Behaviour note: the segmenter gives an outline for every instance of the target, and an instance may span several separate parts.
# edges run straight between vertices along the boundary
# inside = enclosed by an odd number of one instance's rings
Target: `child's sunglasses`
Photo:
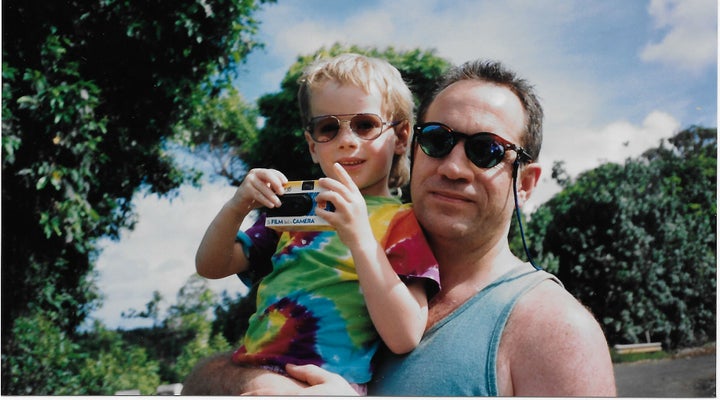
[[[391,127],[398,125],[401,121],[383,121],[380,116],[370,113],[361,113],[358,114],[323,115],[312,118],[305,129],[310,135],[313,141],[320,143],[329,142],[337,136],[342,122],[348,122],[351,130],[358,137],[365,140],[373,140],[379,137],[385,131]]]
[[[517,154],[517,161],[531,161],[529,154],[522,148],[492,133],[482,132],[471,135],[455,131],[442,123],[434,122],[429,122],[414,126],[414,136],[413,140],[417,142],[424,153],[432,158],[441,158],[447,156],[461,139],[465,139],[465,154],[472,163],[480,168],[492,168],[501,162],[504,158],[506,150],[514,150]]]

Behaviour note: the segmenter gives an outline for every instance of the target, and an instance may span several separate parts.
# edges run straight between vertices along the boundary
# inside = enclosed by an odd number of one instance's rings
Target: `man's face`
[[[504,161],[489,169],[483,169],[476,166],[466,157],[464,147],[466,141],[462,140],[443,158],[431,158],[416,147],[411,183],[411,193],[415,211],[419,221],[434,242],[445,238],[459,244],[461,240],[500,240],[496,233],[506,232],[514,206],[512,190],[512,164],[517,154],[507,150]],[[490,132],[519,145],[524,126],[525,114],[519,99],[507,88],[484,82],[466,80],[454,83],[439,94],[427,110],[424,122],[440,122],[454,130],[471,135],[481,132]]]

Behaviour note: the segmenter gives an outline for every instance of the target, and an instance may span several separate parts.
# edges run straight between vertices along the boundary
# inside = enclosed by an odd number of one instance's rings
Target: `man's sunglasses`
[[[337,136],[342,122],[348,122],[351,130],[358,137],[365,140],[373,140],[379,137],[385,131],[391,127],[398,125],[401,121],[383,121],[380,116],[370,113],[361,113],[359,114],[325,115],[312,118],[306,128],[310,135],[313,141],[320,143],[329,142]]]
[[[491,168],[503,161],[506,150],[514,150],[517,154],[517,161],[532,161],[530,155],[522,148],[492,133],[482,132],[471,135],[455,131],[442,123],[434,122],[415,125],[414,130],[415,134],[413,140],[417,142],[424,153],[432,158],[441,158],[447,156],[461,139],[465,139],[465,154],[474,165],[481,168]]]

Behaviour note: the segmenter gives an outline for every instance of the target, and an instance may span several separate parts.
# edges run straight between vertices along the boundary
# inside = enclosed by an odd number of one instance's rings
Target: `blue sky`
[[[432,49],[455,64],[477,58],[500,59],[536,85],[546,112],[543,148],[540,159],[545,174],[530,209],[550,198],[559,189],[549,177],[553,161],[565,161],[568,172],[574,175],[608,161],[622,162],[626,157],[635,156],[692,124],[717,127],[717,4],[715,0],[453,0],[337,1],[325,0],[278,0],[277,4],[265,5],[256,17],[261,21],[259,36],[266,48],[252,53],[240,71],[236,86],[249,102],[264,94],[279,90],[280,81],[296,58],[337,42],[383,49],[389,45],[399,50]],[[200,190],[185,187],[173,202],[153,197],[137,197],[139,220],[135,231],[124,233],[120,242],[103,242],[105,250],[98,261],[99,286],[106,298],[104,307],[93,315],[111,328],[136,326],[140,321],[121,321],[120,312],[129,308],[142,309],[156,289],[172,304],[180,287],[194,271],[194,253],[208,223],[234,190],[221,182],[207,184]],[[235,278],[210,281],[213,290],[244,291]]]

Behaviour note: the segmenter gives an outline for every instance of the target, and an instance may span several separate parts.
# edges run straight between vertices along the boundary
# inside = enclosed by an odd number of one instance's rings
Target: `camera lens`
[[[282,204],[280,207],[268,209],[267,212],[267,216],[274,217],[279,217],[300,216],[307,215],[312,211],[313,205],[313,201],[309,194],[302,193],[300,194],[288,194],[280,197]]]

